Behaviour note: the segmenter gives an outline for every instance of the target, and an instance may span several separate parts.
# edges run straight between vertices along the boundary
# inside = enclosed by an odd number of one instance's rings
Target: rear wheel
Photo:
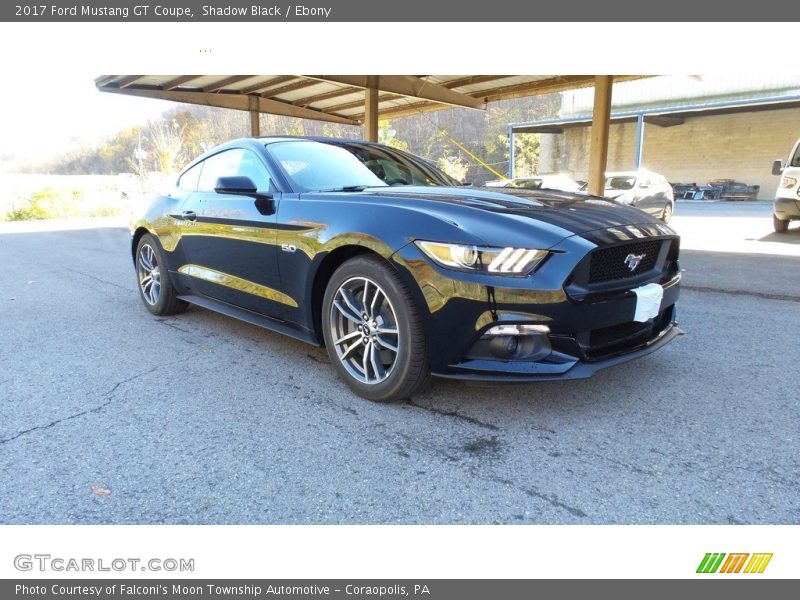
[[[352,390],[362,397],[379,402],[402,400],[410,397],[424,386],[429,378],[429,366],[422,322],[412,296],[399,277],[379,257],[361,256],[344,263],[333,275],[328,284],[323,301],[323,332],[327,350],[334,367]]]
[[[146,307],[153,314],[163,316],[176,314],[184,311],[188,305],[177,297],[177,293],[169,279],[166,265],[160,247],[153,236],[149,234],[144,234],[137,245],[136,258],[136,269],[139,292]]]
[[[778,233],[784,233],[788,231],[789,224],[790,220],[784,220],[780,219],[773,213],[773,221],[774,231]]]

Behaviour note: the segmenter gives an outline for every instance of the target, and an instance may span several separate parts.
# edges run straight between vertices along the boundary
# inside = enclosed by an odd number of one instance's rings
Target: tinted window
[[[255,184],[258,191],[266,192],[270,191],[270,178],[268,173],[258,157],[252,151],[246,150],[243,153],[241,162],[240,162],[237,175],[249,177]]]
[[[217,154],[210,157],[203,162],[203,167],[198,186],[199,190],[207,192],[213,191],[219,177],[236,176],[248,176],[253,182],[259,191],[269,192],[270,180],[268,172],[255,154],[245,149],[230,149]]]
[[[387,185],[352,154],[342,147],[311,141],[288,141],[268,144],[267,149],[278,162],[294,185],[301,191],[310,191],[333,190],[352,187],[382,187]]]
[[[614,176],[606,178],[605,187],[606,189],[623,190],[631,190],[636,182],[636,178],[631,176]]]
[[[198,183],[201,171],[202,163],[200,163],[187,170],[179,179],[177,185],[180,189],[188,191],[193,191],[197,190]]]
[[[379,178],[389,185],[406,185],[435,186],[439,185],[454,186],[461,185],[458,181],[442,172],[437,168],[423,160],[408,154],[392,149],[354,143],[343,143],[342,146],[352,153]]]

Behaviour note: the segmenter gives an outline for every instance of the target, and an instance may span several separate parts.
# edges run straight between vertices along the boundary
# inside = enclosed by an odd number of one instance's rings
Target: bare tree
[[[148,128],[148,135],[152,148],[151,152],[156,162],[157,168],[160,172],[168,174],[175,172],[177,159],[183,147],[183,137],[185,126],[181,126],[174,120],[162,120],[151,122]]]

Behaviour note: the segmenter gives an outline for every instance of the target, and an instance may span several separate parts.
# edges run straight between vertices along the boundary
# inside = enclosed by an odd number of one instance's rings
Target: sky
[[[10,94],[5,96],[0,114],[0,158],[6,159],[10,155],[15,157],[17,162],[35,162],[66,151],[82,142],[94,143],[123,129],[156,118],[175,103],[98,92],[94,84],[94,79],[104,74],[93,70],[45,73],[35,72],[22,72],[15,76],[15,88],[25,90],[37,90],[43,78],[47,81],[46,89],[59,91],[59,97],[55,98],[46,92],[41,94]],[[48,144],[42,145],[45,138]]]

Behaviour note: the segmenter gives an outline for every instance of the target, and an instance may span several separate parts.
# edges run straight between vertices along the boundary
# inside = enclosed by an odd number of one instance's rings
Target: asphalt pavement
[[[410,403],[382,405],[356,398],[334,374],[325,351],[196,307],[177,317],[156,318],[144,309],[137,294],[126,229],[104,220],[80,224],[2,224],[0,237],[0,523],[154,523],[331,524],[335,523],[594,524],[800,524],[800,395],[797,384],[797,353],[800,336],[800,229],[777,239],[770,232],[768,205],[680,204],[676,209],[675,229],[684,234],[682,266],[687,270],[678,316],[686,334],[656,353],[581,381],[487,388],[440,380]]]

